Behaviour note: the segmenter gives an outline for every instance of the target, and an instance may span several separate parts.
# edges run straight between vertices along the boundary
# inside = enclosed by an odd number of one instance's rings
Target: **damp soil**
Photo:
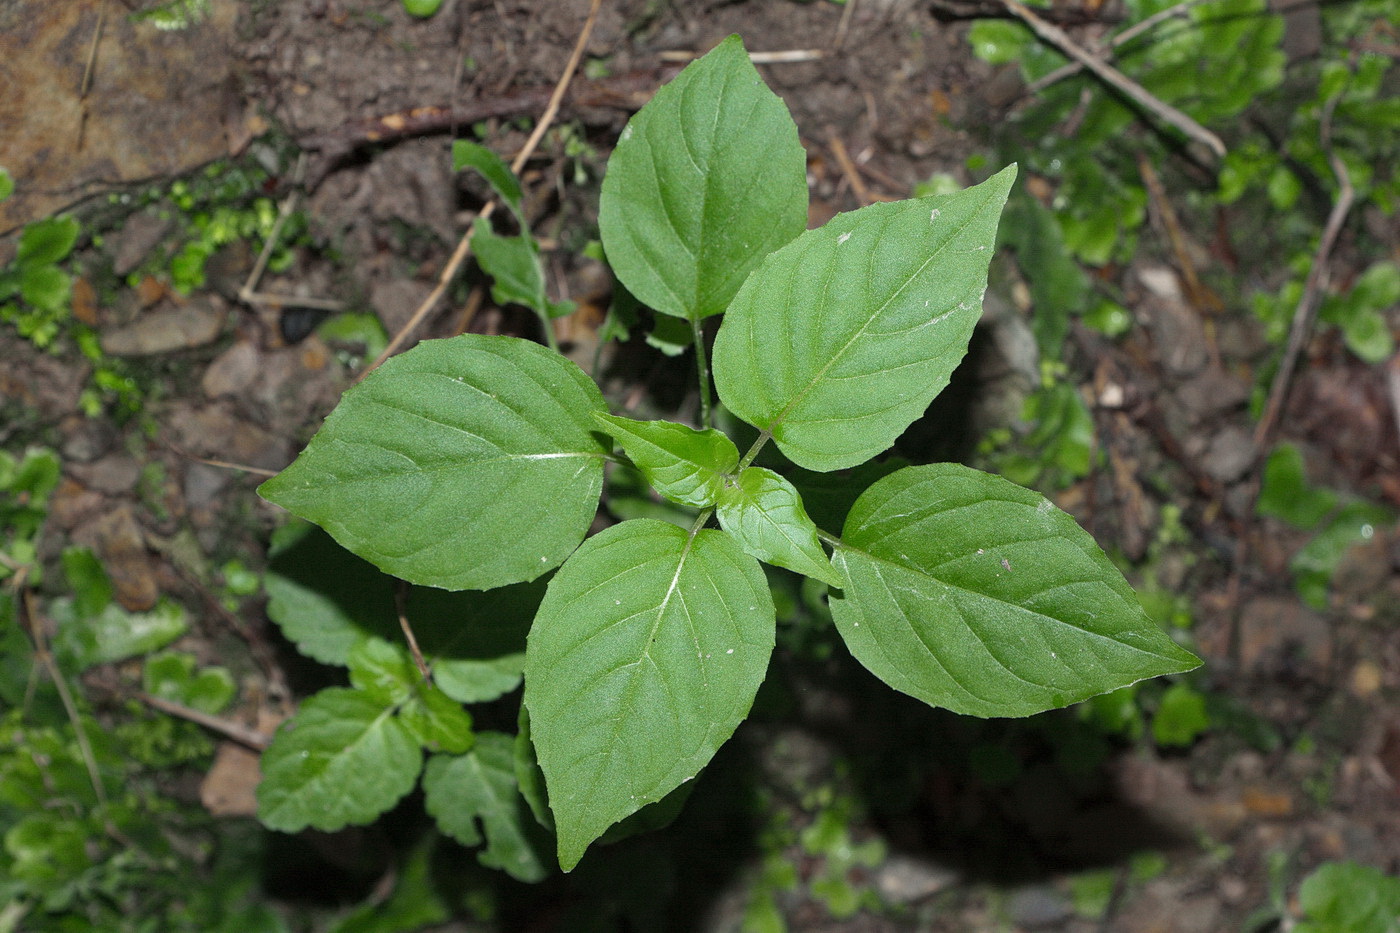
[[[1065,362],[1091,407],[1103,465],[1056,497],[1110,550],[1145,562],[1168,506],[1181,514],[1190,544],[1151,566],[1156,586],[1186,600],[1216,726],[1186,750],[1107,740],[1070,712],[1015,723],[960,720],[877,687],[848,657],[780,650],[753,719],[719,755],[673,828],[598,851],[571,877],[498,891],[501,929],[737,929],[758,879],[773,811],[788,814],[796,833],[776,844],[803,882],[775,899],[789,930],[1220,931],[1276,906],[1280,859],[1288,895],[1311,866],[1342,857],[1400,870],[1400,544],[1387,531],[1347,553],[1323,609],[1299,601],[1287,565],[1307,536],[1251,514],[1250,386],[1270,350],[1244,308],[1209,322],[1185,295],[1161,241],[1118,275],[1138,326],[1117,342],[1076,331]],[[253,492],[260,473],[285,467],[364,367],[365,348],[315,329],[334,307],[374,314],[390,335],[402,330],[432,287],[487,191],[449,170],[449,140],[467,132],[508,157],[521,147],[576,41],[587,2],[447,0],[435,18],[415,21],[389,0],[215,0],[216,15],[181,32],[160,32],[87,0],[73,0],[0,29],[8,84],[34,90],[9,100],[1,159],[20,184],[0,223],[7,230],[63,208],[84,219],[75,310],[140,385],[141,410],[120,419],[82,411],[90,369],[72,349],[42,352],[7,328],[0,332],[0,442],[13,451],[38,442],[60,450],[65,472],[43,543],[50,557],[73,543],[94,548],[128,609],[173,594],[201,617],[181,647],[244,670],[251,685],[230,717],[266,728],[327,675],[297,660],[253,598],[233,614],[218,608],[216,569],[232,558],[260,568],[279,515]],[[597,190],[607,156],[629,115],[687,59],[737,31],[751,51],[801,53],[758,68],[791,109],[809,156],[812,225],[875,199],[897,199],[937,172],[971,183],[967,160],[987,151],[987,132],[1015,92],[1013,81],[970,56],[965,24],[913,0],[671,2],[607,0],[586,50],[583,73],[522,179],[553,287],[581,309],[558,326],[567,353],[591,370],[611,283],[582,247],[596,235]],[[1381,368],[1362,366],[1326,334],[1310,346],[1282,435],[1303,447],[1314,483],[1400,506],[1394,402]],[[182,295],[154,273],[133,289],[122,283],[171,247],[169,221],[142,192],[201,175],[216,160],[257,171],[261,193],[306,217],[285,262],[256,282],[264,301],[240,297],[259,244],[232,244],[209,260],[203,286]],[[995,276],[986,321],[951,389],[898,447],[912,460],[970,457],[985,430],[1012,424],[1037,371],[1026,299],[1013,271]],[[353,902],[384,881],[399,830],[278,839],[267,889],[288,901]],[[862,800],[847,826],[853,842],[882,840],[886,856],[847,877],[870,897],[839,919],[813,890],[829,858],[796,842],[817,793]],[[687,366],[635,339],[604,354],[597,374],[614,407],[684,420],[696,414]],[[468,331],[536,336],[534,319],[494,305],[471,269],[406,342]],[[223,819],[249,819],[256,758],[227,747],[204,784],[203,803]],[[1111,873],[1104,913],[1087,916],[1073,880],[1094,868]],[[1164,856],[1157,870],[1141,877],[1127,867],[1144,851]]]

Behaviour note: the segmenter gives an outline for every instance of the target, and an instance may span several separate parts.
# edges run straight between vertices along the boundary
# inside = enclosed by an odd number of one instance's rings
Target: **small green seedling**
[[[1129,585],[1084,530],[1042,496],[997,477],[952,463],[904,467],[857,492],[837,474],[885,452],[947,384],[979,317],[999,216],[1016,174],[1013,167],[966,191],[867,207],[806,232],[805,156],[789,113],[759,78],[738,38],[731,37],[672,81],[629,123],[609,163],[599,212],[603,247],[618,278],[642,303],[687,323],[696,339],[704,427],[613,416],[593,379],[559,353],[517,338],[470,335],[426,342],[389,361],[348,393],[295,462],[260,488],[263,497],[323,527],[344,547],[403,581],[450,590],[490,590],[551,576],[531,626],[524,661],[524,713],[539,768],[517,752],[515,777],[542,823],[553,823],[560,865],[569,871],[609,827],[688,784],[748,715],[775,644],[775,610],[761,561],[825,583],[836,628],[855,657],[886,684],[933,705],[976,716],[1026,716],[1200,663],[1147,618]],[[401,723],[402,711],[425,702],[400,668],[376,683],[377,660],[360,647],[348,656],[354,688],[312,698],[267,751],[260,798],[264,817],[283,830],[374,819],[412,788],[424,743]],[[588,537],[615,446],[667,500],[694,511],[688,526],[633,518]],[[700,322],[721,313],[712,374],[720,403],[758,431],[746,452],[710,425],[710,372]],[[439,758],[431,781],[477,781],[479,770]],[[817,491],[853,503],[840,526],[821,528],[808,516],[834,514]],[[782,454],[760,468],[754,458],[771,444]],[[534,781],[542,771],[548,810]],[[473,817],[437,811],[438,821]]]

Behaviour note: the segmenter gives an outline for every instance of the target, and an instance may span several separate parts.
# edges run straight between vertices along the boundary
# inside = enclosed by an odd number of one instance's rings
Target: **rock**
[[[122,505],[104,515],[86,529],[82,529],[111,580],[117,602],[128,611],[145,611],[153,607],[159,594],[151,558],[147,550],[143,533],[130,506]]]
[[[393,334],[398,333],[409,321],[416,310],[432,291],[432,286],[425,283],[403,279],[396,279],[387,282],[377,283],[371,291],[370,302],[388,333]]]
[[[885,903],[897,906],[912,904],[926,899],[956,884],[960,878],[955,871],[926,860],[896,855],[885,860],[875,871],[873,882]]]
[[[1164,369],[1177,378],[1186,378],[1203,371],[1209,359],[1209,347],[1201,317],[1186,301],[1174,271],[1164,267],[1144,267],[1136,275],[1147,292],[1141,303],[1141,309]]]
[[[114,448],[120,440],[119,432],[110,420],[89,418],[74,413],[65,418],[59,426],[64,438],[59,445],[65,463],[86,463],[97,459]]]
[[[197,347],[213,342],[221,333],[226,315],[226,307],[221,302],[195,303],[160,308],[142,315],[133,323],[103,335],[100,342],[104,352],[117,356],[144,356]]]
[[[1247,383],[1217,367],[1211,366],[1176,389],[1175,394],[1182,407],[1189,413],[1193,420],[1200,420],[1244,405],[1248,401],[1249,387]]]
[[[201,385],[205,395],[211,398],[242,393],[252,384],[259,374],[261,358],[257,347],[251,341],[240,341],[222,353],[209,365],[202,378]]]
[[[1254,459],[1254,445],[1251,431],[1239,426],[1231,426],[1217,433],[1211,440],[1201,462],[1202,467],[1208,475],[1222,484],[1230,484],[1240,479],[1249,471]]]
[[[94,462],[85,464],[69,464],[68,471],[86,486],[100,492],[115,495],[123,494],[134,489],[139,481],[141,470],[141,464],[128,454],[117,452],[106,456]]]
[[[131,215],[116,235],[113,247],[113,271],[119,276],[124,277],[134,270],[171,229],[173,222],[172,218],[159,216],[150,209]]]
[[[1072,916],[1074,912],[1071,902],[1065,894],[1048,885],[1035,885],[1017,890],[1011,895],[1008,910],[1014,923],[1029,928],[1046,927],[1061,924]]]
[[[1326,620],[1292,597],[1265,596],[1252,599],[1242,608],[1239,626],[1240,660],[1245,671],[1258,672],[1261,667],[1277,667],[1287,660],[1313,667],[1319,671],[1326,671],[1332,659],[1332,633]]]

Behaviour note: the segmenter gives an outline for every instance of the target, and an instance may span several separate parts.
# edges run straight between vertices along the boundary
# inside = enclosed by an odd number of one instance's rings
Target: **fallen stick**
[[[1082,65],[1086,69],[1155,116],[1207,149],[1218,160],[1223,159],[1227,151],[1220,138],[1183,112],[1159,99],[1114,68],[1083,49],[1062,29],[1043,19],[1018,0],[1002,0],[1004,7],[1023,22],[1039,37]]]
[[[1338,192],[1305,280],[1303,290],[1291,320],[1288,341],[1270,389],[1266,404],[1253,438],[1255,462],[1259,463],[1268,452],[1301,355],[1311,335],[1321,302],[1322,293],[1328,283],[1330,258],[1346,217],[1354,203],[1355,191],[1346,166],[1331,148],[1331,121],[1338,99],[1335,95],[1327,101],[1320,119],[1320,137],[1339,187]]]

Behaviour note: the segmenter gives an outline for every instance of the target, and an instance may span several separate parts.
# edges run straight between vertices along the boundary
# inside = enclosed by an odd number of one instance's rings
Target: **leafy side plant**
[[[472,335],[427,342],[385,364],[348,393],[296,461],[259,489],[264,497],[323,527],[347,549],[409,583],[452,590],[483,590],[525,583],[553,572],[529,630],[524,662],[524,713],[539,771],[523,740],[516,745],[515,782],[557,837],[558,862],[568,871],[609,827],[690,782],[747,715],[774,649],[775,609],[760,561],[825,582],[836,626],[855,657],[893,687],[935,705],[978,716],[1024,716],[1199,663],[1147,618],[1128,585],[1086,533],[1041,495],[955,463],[898,468],[860,492],[830,473],[864,463],[887,449],[948,382],[978,320],[998,218],[1015,175],[1011,167],[965,192],[866,207],[807,232],[804,155],[786,107],[763,83],[733,36],[664,87],[627,127],[609,163],[599,211],[603,244],[617,276],[642,302],[692,325],[703,399],[711,383],[700,321],[724,311],[713,349],[715,387],[722,405],[759,431],[746,452],[706,422],[705,428],[615,416],[590,377],[563,356],[524,339]],[[377,659],[347,651],[355,691],[314,698],[271,745],[261,797],[264,819],[284,829],[370,819],[410,789],[427,736],[396,722],[432,692],[408,669],[376,675]],[[696,511],[687,527],[650,519],[626,520],[586,539],[615,446],[666,499]],[[435,783],[478,780],[481,767],[455,764],[446,746],[427,776]],[[842,527],[820,528],[808,515],[803,486],[819,516],[838,515],[852,501]],[[781,454],[770,470],[754,460],[771,442]],[[472,815],[437,806],[437,818],[470,823]],[[476,154],[472,163],[498,185],[494,164]],[[468,727],[460,721],[448,732],[459,749]]]

